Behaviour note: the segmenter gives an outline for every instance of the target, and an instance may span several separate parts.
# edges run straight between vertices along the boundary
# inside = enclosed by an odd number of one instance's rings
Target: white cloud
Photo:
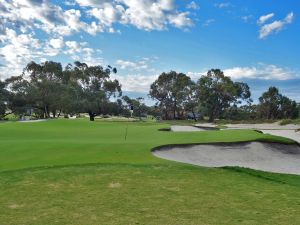
[[[273,65],[259,64],[258,66],[254,67],[236,67],[224,70],[225,75],[230,77],[234,79],[242,79],[247,78],[252,79],[273,80],[286,80],[298,77],[299,75],[298,73],[285,68],[277,67],[279,66]]]
[[[177,9],[174,0],[110,0],[112,1],[104,0],[99,1],[95,0],[84,0],[66,1],[65,4],[74,9],[65,9],[58,5],[48,0],[0,0],[0,19],[1,23],[0,28],[0,34],[4,27],[18,28],[22,32],[26,32],[29,30],[40,29],[45,32],[62,36],[70,35],[76,32],[83,31],[93,35],[99,32],[116,32],[113,26],[116,24],[131,25],[143,30],[161,30],[165,29],[169,26],[174,26],[179,28],[183,28],[193,25],[188,13]]]
[[[222,8],[226,8],[232,5],[228,2],[224,2],[222,3],[217,3],[213,5],[216,7],[222,9]]]
[[[241,19],[246,23],[251,20],[253,16],[251,15],[245,15],[247,16],[242,16]]]
[[[259,38],[262,39],[263,39],[270,35],[270,34],[277,33],[281,30],[283,29],[283,27],[291,23],[292,23],[294,15],[293,12],[291,12],[282,20],[277,20],[271,23],[263,25],[260,29],[259,34]]]
[[[235,67],[224,69],[223,71],[225,75],[230,77],[235,80],[248,79],[270,80],[287,80],[291,79],[300,78],[300,72],[298,71],[294,71],[290,69],[286,68],[282,68],[278,66],[270,64],[269,64],[260,63],[255,66],[249,67]],[[186,74],[192,78],[190,79],[197,81],[202,75],[206,75],[208,71],[202,71],[200,72],[189,72]]]
[[[123,75],[113,74],[112,77],[113,79],[117,79],[122,85],[122,90],[124,91],[137,92],[144,93],[148,93],[150,88],[150,86],[158,77],[158,75],[151,75],[147,76],[139,74],[131,75]]]
[[[91,8],[88,11],[89,15],[97,19],[101,25],[110,26],[115,23],[119,23],[127,25],[132,25],[140,29],[149,31],[154,30],[161,30],[166,29],[168,25],[172,25],[178,28],[184,28],[192,25],[192,21],[188,16],[188,12],[181,12],[176,9],[175,5],[174,0],[157,0],[153,1],[149,0],[124,0],[102,1],[95,1],[91,0],[87,1],[80,0],[76,0],[79,5]]]
[[[87,63],[89,65],[102,65],[103,63],[103,58],[101,57],[102,51],[98,49],[93,49],[85,46],[88,44],[85,42],[67,41],[65,42],[66,48],[64,52],[65,54],[70,56],[72,60],[77,61],[79,61]]]
[[[116,66],[120,69],[124,70],[137,71],[143,71],[144,73],[149,72],[153,73],[153,72],[157,71],[153,68],[152,64],[157,62],[158,57],[145,57],[135,61],[124,60],[120,59],[115,62]]]
[[[187,72],[187,76],[189,76],[192,80],[197,81],[201,76],[206,75],[207,71],[202,71],[204,72]]]
[[[201,8],[200,7],[195,1],[193,1],[189,3],[186,7],[189,9],[197,10]]]
[[[65,56],[68,61],[71,62],[75,60],[79,60],[86,63],[90,65],[103,65],[103,60],[101,56],[102,51],[98,49],[93,49],[88,47],[86,42],[66,41],[64,44],[63,38],[54,38],[47,40],[41,41],[35,38],[34,38],[32,34],[17,34],[14,30],[6,29],[5,35],[0,35],[0,40],[5,41],[5,45],[0,46],[0,65],[1,63],[0,79],[4,79],[8,77],[13,76],[20,75],[23,69],[29,61],[43,62],[52,59],[49,57],[53,57],[58,55]]]
[[[120,81],[122,85],[122,90],[127,91],[146,93],[148,93],[151,84],[156,80],[161,71],[156,70],[154,65],[156,65],[158,59],[155,55],[150,57],[145,57],[134,61],[122,60],[117,60],[115,63],[119,73],[113,76]]]
[[[267,21],[275,16],[275,14],[273,13],[269,13],[271,14],[264,15],[259,18],[257,22],[260,26],[261,25],[265,23]]]
[[[207,27],[208,26],[215,22],[215,19],[206,19],[208,20],[204,21],[203,26]]]
[[[55,49],[61,49],[64,45],[64,41],[62,37],[58,38],[54,38],[49,41],[49,44]]]
[[[6,45],[0,46],[0,63],[4,65],[1,69],[1,75],[7,77],[15,75],[15,71],[21,72],[23,68],[24,61],[28,62],[32,60],[33,58],[38,57],[40,47],[41,47],[39,40],[34,38],[32,34],[17,34],[14,30],[6,28],[4,35],[0,35],[0,41],[5,41]]]
[[[132,69],[136,70],[146,67],[147,69],[147,64],[146,66],[145,62],[134,62],[122,60],[117,60],[116,63],[116,65],[120,67],[122,69]]]

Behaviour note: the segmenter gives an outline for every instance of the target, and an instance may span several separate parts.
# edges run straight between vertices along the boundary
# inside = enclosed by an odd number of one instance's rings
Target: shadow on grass
[[[251,169],[244,168],[238,167],[222,167],[222,169],[238,173],[244,174],[261,179],[272,182],[280,184],[284,184],[292,186],[300,187],[300,176],[298,175],[294,175],[275,173],[259,171]]]

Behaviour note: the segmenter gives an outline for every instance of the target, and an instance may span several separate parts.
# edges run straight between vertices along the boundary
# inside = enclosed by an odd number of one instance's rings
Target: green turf
[[[21,224],[35,225],[60,224],[151,224],[175,225],[194,224],[300,224],[300,176],[275,174],[237,168],[227,168],[219,169],[198,167],[159,159],[151,155],[151,148],[164,144],[223,142],[260,140],[293,143],[287,139],[245,130],[235,130],[180,133],[157,131],[169,125],[146,122],[90,122],[81,118],[80,120],[58,120],[36,123],[0,123],[0,225]],[[127,124],[129,124],[127,140],[123,139]]]

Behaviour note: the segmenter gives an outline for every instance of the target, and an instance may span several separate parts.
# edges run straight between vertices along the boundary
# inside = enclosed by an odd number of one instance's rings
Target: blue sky
[[[66,1],[50,0],[0,0],[0,78],[4,79],[12,75],[20,74],[25,64],[32,60],[39,62],[50,60],[60,61],[64,64],[78,60],[91,64],[111,65],[117,67],[119,72],[115,77],[120,80],[123,86],[124,93],[133,97],[147,96],[150,84],[154,81],[161,72],[173,70],[186,73],[195,80],[212,68],[221,68],[227,76],[231,76],[234,80],[245,81],[250,84],[254,100],[271,85],[278,86],[283,94],[300,101],[299,90],[300,80],[299,45],[300,35],[300,3],[294,0],[272,0],[240,0],[232,1],[198,0],[152,0],[70,0]]]

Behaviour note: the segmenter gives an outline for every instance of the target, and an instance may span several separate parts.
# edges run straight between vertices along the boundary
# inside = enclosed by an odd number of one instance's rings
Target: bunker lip
[[[241,167],[270,172],[300,175],[300,147],[297,143],[293,144],[280,143],[276,142],[264,142],[256,141],[254,142],[221,143],[182,144],[178,145],[170,145],[160,146],[152,149],[152,154],[157,157],[169,160],[185,163],[207,167]]]

